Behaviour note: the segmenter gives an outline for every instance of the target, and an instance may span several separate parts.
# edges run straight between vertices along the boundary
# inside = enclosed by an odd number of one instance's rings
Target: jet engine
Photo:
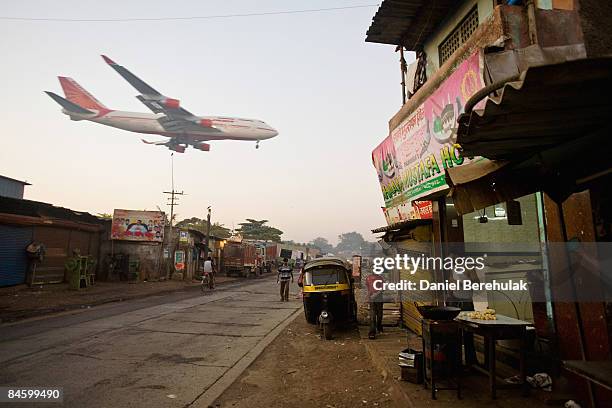
[[[180,105],[180,101],[176,99],[170,98],[165,98],[163,102],[164,106],[168,107],[166,108],[178,109]]]
[[[210,151],[210,145],[206,143],[202,142],[196,144],[194,144],[194,148],[203,151]]]
[[[173,151],[181,153],[184,153],[186,148],[185,146],[181,145],[168,145],[168,148]]]

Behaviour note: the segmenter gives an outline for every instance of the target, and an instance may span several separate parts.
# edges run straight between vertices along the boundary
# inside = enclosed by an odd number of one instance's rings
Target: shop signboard
[[[432,219],[433,215],[432,206],[432,201],[418,201],[405,201],[395,206],[388,208],[383,207],[382,209],[387,223],[389,225],[408,220],[421,219]]]
[[[179,230],[179,242],[186,243],[190,242],[189,241],[189,235],[188,231]]]
[[[480,69],[479,54],[475,53],[458,66],[455,71],[382,142],[373,152],[373,162],[378,174],[385,201],[385,215],[388,223],[417,218],[431,218],[431,204],[419,204],[419,198],[448,188],[445,177],[445,169],[465,164],[469,160],[461,157],[456,143],[458,123],[457,119],[464,110],[465,103],[473,94],[484,86]]]
[[[353,255],[352,260],[352,276],[357,279],[355,280],[358,282],[362,281],[361,280],[361,276],[362,268],[361,270],[362,264],[362,257],[359,255]]]
[[[484,86],[480,72],[479,54],[475,53],[458,66],[456,70],[419,107],[391,132],[397,160],[404,199],[410,201],[417,200],[421,197],[446,189],[445,169],[465,164],[468,160],[460,156],[457,141],[458,116],[463,113],[465,104],[472,95]]]
[[[400,184],[400,180],[394,143],[392,138],[389,136],[384,139],[382,143],[376,147],[372,153],[372,162],[377,171],[378,176],[386,206],[387,208],[393,206],[394,202],[401,202],[402,188]]]
[[[119,209],[115,209],[113,215],[111,233],[111,239],[118,240],[153,242],[163,242],[164,226],[165,220],[164,213],[159,211],[140,211]]]
[[[183,270],[185,267],[185,251],[181,250],[176,250],[174,256],[174,262],[175,268],[178,272],[179,271]]]

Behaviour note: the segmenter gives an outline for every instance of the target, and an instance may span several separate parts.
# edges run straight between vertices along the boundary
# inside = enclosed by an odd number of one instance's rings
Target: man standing
[[[289,288],[290,282],[293,283],[293,270],[288,264],[288,259],[284,257],[282,266],[278,270],[277,281],[277,285],[280,281],[280,289],[281,301],[289,301]]]
[[[366,281],[367,291],[370,313],[370,326],[368,336],[369,339],[375,339],[376,332],[382,333],[383,329],[382,323],[383,313],[383,297],[382,284],[384,281],[381,275],[372,273],[371,275],[367,276]]]

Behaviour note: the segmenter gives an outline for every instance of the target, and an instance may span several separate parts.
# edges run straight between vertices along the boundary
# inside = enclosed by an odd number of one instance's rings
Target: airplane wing
[[[118,64],[105,55],[102,55],[103,60],[118,73],[137,90],[141,93],[136,97],[151,110],[155,113],[162,113],[166,115],[158,120],[161,125],[169,132],[187,132],[191,131],[216,133],[221,132],[208,121],[201,120],[190,112],[180,106],[180,101],[176,99],[165,96],[139,78],[126,68]]]

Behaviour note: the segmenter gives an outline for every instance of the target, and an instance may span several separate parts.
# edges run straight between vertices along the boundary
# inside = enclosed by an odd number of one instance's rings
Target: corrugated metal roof
[[[79,212],[61,207],[57,207],[47,203],[7,197],[0,197],[0,213],[35,217],[57,219],[89,224],[100,224],[104,222],[96,217],[86,212]]]
[[[4,179],[9,181],[19,183],[23,185],[31,185],[31,184],[25,181],[22,181],[5,176],[1,175],[0,174],[0,179]]]
[[[603,128],[608,127],[612,120],[612,58],[598,58],[577,60],[563,63],[529,68],[523,75],[523,80],[509,83],[503,87],[499,96],[490,98],[486,102],[484,108],[460,116],[457,141],[461,145],[464,156],[481,156],[496,160],[506,159],[515,160],[523,156],[528,157],[538,152],[557,145],[592,133]]]
[[[375,15],[366,35],[366,42],[401,45],[412,51],[418,49],[441,21],[448,15],[450,11],[458,7],[458,2],[454,0],[384,0]]]
[[[407,228],[412,228],[421,225],[426,225],[432,223],[432,219],[415,219],[411,220],[407,220],[396,223],[386,226],[375,229],[372,230],[372,233],[379,233],[392,231],[396,231]]]

